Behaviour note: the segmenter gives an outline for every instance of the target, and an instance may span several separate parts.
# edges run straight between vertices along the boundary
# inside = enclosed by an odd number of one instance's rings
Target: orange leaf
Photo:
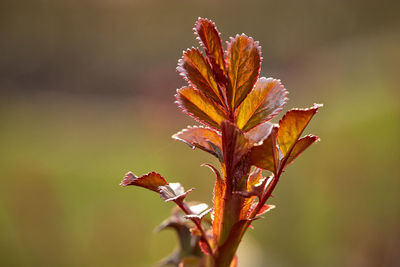
[[[232,38],[228,44],[226,62],[227,61],[229,85],[227,93],[228,102],[229,102],[232,108],[238,107],[252,89],[256,81],[257,81],[261,65],[261,46],[251,38],[243,34]]]
[[[242,206],[240,215],[240,219],[248,219],[249,212],[256,197],[256,195],[247,193],[252,192],[253,188],[263,179],[262,174],[262,170],[256,167],[253,171],[249,176],[247,182],[247,190],[244,195],[241,196],[245,197],[245,199]]]
[[[219,235],[220,235],[222,226],[223,210],[225,190],[226,185],[224,180],[219,176],[221,175],[217,175],[217,177],[216,182],[214,187],[213,204],[214,204],[212,216],[213,220],[212,227],[213,225],[213,234],[214,242],[217,244],[220,238]]]
[[[279,129],[277,135],[277,140],[283,157],[286,157],[291,151],[293,147],[310,121],[314,115],[322,105],[314,104],[314,106],[310,108],[306,109],[293,109],[287,112],[279,122]]]
[[[210,65],[208,63],[201,52],[197,48],[193,48],[188,50],[184,51],[182,58],[178,61],[178,65],[177,70],[183,78],[189,82],[194,87],[200,90],[219,104],[223,105],[224,101],[223,101],[221,96]]]
[[[200,122],[215,128],[219,130],[221,122],[226,118],[225,113],[218,104],[217,104],[211,99],[206,96],[200,91],[191,87],[183,87],[177,90],[177,94],[175,96],[177,100],[176,102],[179,108],[189,115],[193,117]]]
[[[187,144],[193,149],[197,147],[203,150],[212,154],[218,158],[222,150],[221,138],[220,134],[213,130],[209,128],[198,126],[193,126],[183,130],[173,135],[172,138],[182,141]],[[216,146],[220,151],[214,151]]]
[[[213,68],[214,72],[220,72],[220,74],[225,74],[225,65],[224,54],[221,40],[220,35],[214,23],[210,20],[202,18],[199,18],[195,25],[194,31],[198,35],[198,39],[200,43],[203,47],[206,53],[208,59],[210,63]]]
[[[257,82],[254,88],[247,96],[237,110],[236,121],[238,127],[244,131],[247,131],[263,122],[270,120],[279,113],[286,102],[288,93],[280,81],[275,79],[262,77]]]
[[[260,168],[268,170],[275,173],[277,169],[278,157],[276,146],[276,134],[278,130],[278,126],[274,126],[271,131],[271,134],[264,140],[262,144],[254,146],[251,150],[250,155],[250,159],[252,164]]]
[[[140,177],[135,176],[132,172],[128,172],[125,176],[123,180],[120,185],[123,186],[129,186],[131,185],[143,187],[153,191],[158,192],[158,187],[168,185],[168,184],[164,178],[159,174],[155,172],[152,172],[147,174]]]
[[[298,140],[295,144],[286,162],[285,167],[289,165],[291,163],[305,150],[312,144],[319,141],[320,140],[319,137],[312,135],[308,135]]]

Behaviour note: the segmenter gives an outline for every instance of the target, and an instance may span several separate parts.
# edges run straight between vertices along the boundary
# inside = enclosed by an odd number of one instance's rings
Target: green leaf
[[[247,131],[263,122],[268,121],[278,114],[282,109],[286,102],[288,93],[280,81],[275,79],[262,77],[257,82],[254,88],[247,96],[237,110],[236,121],[237,126],[244,131]]]

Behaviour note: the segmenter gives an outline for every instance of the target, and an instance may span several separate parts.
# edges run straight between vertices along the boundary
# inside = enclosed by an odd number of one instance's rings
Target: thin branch
[[[209,250],[212,257],[214,260],[214,254],[211,246],[207,235],[203,227],[202,228],[201,220],[200,220],[197,218],[190,218],[195,224],[196,226],[199,230],[201,234],[203,239],[205,242],[208,249]],[[179,201],[181,202],[175,202],[182,210],[185,214],[190,215],[194,215],[188,206],[184,201]]]

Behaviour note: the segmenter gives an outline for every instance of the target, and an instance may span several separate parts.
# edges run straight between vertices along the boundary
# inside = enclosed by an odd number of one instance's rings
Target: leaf
[[[262,196],[267,186],[271,180],[271,177],[266,177],[268,178],[262,178],[257,184],[253,184],[249,189],[249,183],[247,191],[238,191],[232,192],[235,194],[241,195],[242,197],[247,198],[251,198],[255,196],[259,197],[261,199]]]
[[[213,222],[212,221],[213,230],[213,234],[214,242],[218,244],[220,234],[221,232],[222,224],[223,210],[225,191],[226,186],[225,181],[219,176],[221,175],[217,175],[217,177],[214,188],[213,201],[213,206],[214,204],[212,216]]]
[[[268,137],[271,132],[272,128],[275,125],[269,122],[265,122],[261,124],[244,133],[245,137],[253,144],[258,144],[263,141]]]
[[[158,192],[159,192],[162,199],[166,202],[170,201],[179,202],[183,201],[183,199],[194,189],[189,189],[189,190],[185,192],[183,186],[179,183],[170,183],[167,185],[159,186],[158,188]]]
[[[172,265],[177,267],[180,261],[186,257],[202,257],[202,253],[200,248],[198,244],[199,237],[191,234],[190,229],[190,224],[188,224],[186,219],[183,218],[180,211],[174,210],[172,215],[158,226],[156,230],[157,232],[166,229],[172,229],[176,232],[179,242],[179,247],[175,249],[173,253],[164,259],[160,262],[159,266],[168,266]]]
[[[246,191],[236,191],[232,193],[237,194],[245,198],[245,199],[242,206],[240,214],[240,219],[248,219],[250,214],[249,212],[257,196],[260,199],[263,193],[269,178],[263,178],[262,175],[262,170],[258,168],[255,168],[248,178]]]
[[[239,107],[238,107],[236,119],[237,126],[244,131],[247,131],[260,124],[271,119],[281,111],[287,100],[287,95],[288,93],[280,81],[275,79],[262,77],[257,82],[254,88],[247,96]]]
[[[263,169],[268,170],[274,173],[277,169],[278,159],[278,155],[276,147],[276,135],[279,127],[274,126],[272,130],[270,135],[264,140],[262,144],[253,147],[250,152],[250,160],[252,164],[258,167]]]
[[[289,156],[286,162],[285,167],[289,165],[291,163],[305,150],[312,144],[319,141],[320,140],[319,137],[312,135],[308,135],[298,140],[294,146],[292,151]]]
[[[236,109],[246,97],[252,89],[258,78],[261,65],[261,48],[257,42],[255,42],[252,38],[242,34],[232,38],[228,44],[227,49],[226,60],[228,68],[228,75],[229,85],[227,93],[227,97],[230,104],[233,109]]]
[[[275,208],[275,205],[270,205],[264,204],[264,206],[260,209],[255,217],[255,219],[260,218],[262,218],[262,215],[266,214],[266,213]]]
[[[322,105],[314,104],[314,106],[310,108],[306,109],[293,109],[287,112],[279,122],[279,129],[277,135],[277,140],[281,151],[283,156],[286,157],[291,151],[293,147],[310,121],[314,115]]]
[[[191,204],[189,208],[190,208],[190,211],[194,214],[198,215],[202,213],[207,210],[208,206],[206,203],[197,203],[195,204]]]
[[[199,213],[196,212],[196,213],[188,215],[184,215],[184,218],[187,219],[196,219],[201,220],[205,216],[213,210],[210,207],[209,209],[205,209],[205,210]],[[192,206],[191,209],[192,211]]]
[[[195,25],[194,30],[198,37],[197,38],[204,49],[206,53],[208,61],[212,67],[215,77],[218,83],[222,85],[226,84],[227,80],[225,73],[226,73],[225,64],[224,53],[221,40],[220,35],[215,25],[212,21],[207,19],[199,18]]]
[[[260,182],[263,178],[262,173],[262,169],[255,167],[253,171],[250,174],[248,178],[247,190],[250,191],[253,187],[254,186]]]
[[[147,174],[140,177],[135,176],[132,172],[128,172],[125,176],[120,185],[126,187],[124,186],[129,186],[131,185],[143,187],[153,191],[158,192],[158,187],[168,185],[168,184],[164,178],[159,174],[155,172],[152,172]]]
[[[214,128],[219,129],[221,123],[226,117],[225,113],[218,104],[217,104],[211,99],[206,96],[200,91],[191,87],[183,87],[177,90],[177,94],[175,96],[177,100],[176,102],[179,108],[189,115],[193,117],[197,120],[202,123],[210,126]]]
[[[194,87],[213,99],[217,104],[223,105],[224,102],[222,97],[219,92],[218,86],[213,74],[211,67],[206,60],[201,52],[196,48],[185,50],[182,57],[178,62],[177,70],[183,78],[189,82]]]
[[[172,138],[183,142],[190,146],[193,150],[196,147],[210,153],[218,158],[218,153],[221,153],[222,146],[221,135],[214,130],[205,127],[197,126],[188,127],[188,128],[181,131],[173,135]],[[215,148],[218,147],[219,151]]]

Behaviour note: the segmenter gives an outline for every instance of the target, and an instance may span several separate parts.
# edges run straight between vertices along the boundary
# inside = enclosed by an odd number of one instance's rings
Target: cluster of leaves
[[[138,177],[129,172],[120,185],[127,186],[131,185],[140,186],[159,193],[163,201],[174,201],[181,211],[181,215],[176,210],[170,219],[163,223],[162,228],[171,227],[177,230],[182,247],[163,263],[185,266],[196,264],[200,266],[235,266],[237,261],[235,255],[238,246],[245,232],[252,222],[273,208],[273,205],[266,204],[285,168],[306,149],[320,138],[313,135],[301,136],[304,130],[321,105],[315,105],[307,109],[293,109],[287,112],[277,124],[270,123],[271,119],[280,113],[286,103],[288,93],[280,81],[272,78],[259,77],[262,59],[260,44],[244,34],[237,35],[226,43],[227,48],[224,52],[219,32],[211,20],[199,18],[194,27],[195,34],[204,50],[204,55],[197,47],[184,51],[177,68],[180,75],[189,83],[176,91],[176,103],[182,111],[203,125],[189,127],[175,134],[173,138],[184,142],[192,148],[198,148],[207,152],[216,157],[220,164],[220,171],[210,164],[206,164],[216,175],[212,210],[204,205],[191,205],[186,203],[185,199],[191,190],[185,191],[179,183],[169,183],[159,174],[154,172]],[[263,177],[263,170],[269,171],[271,176]]]

